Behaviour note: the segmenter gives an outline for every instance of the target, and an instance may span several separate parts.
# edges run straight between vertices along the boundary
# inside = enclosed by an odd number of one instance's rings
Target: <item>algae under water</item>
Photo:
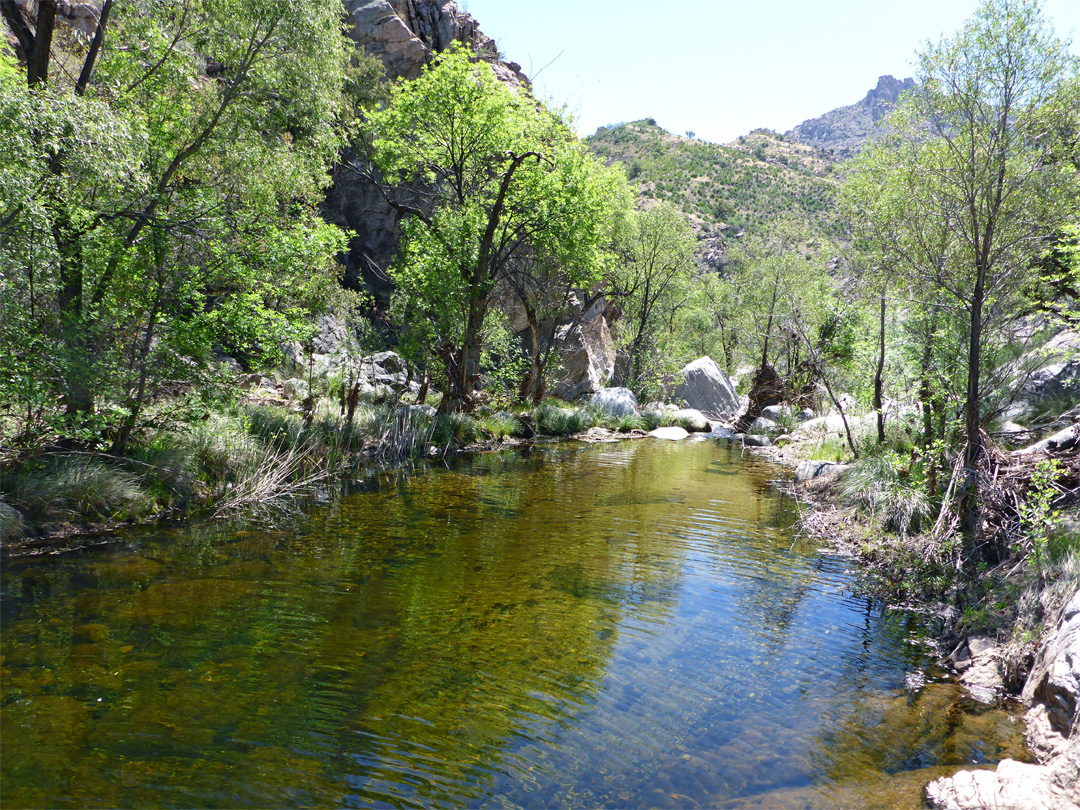
[[[857,571],[792,534],[793,505],[771,485],[778,470],[715,441],[672,443],[648,441],[486,454],[445,469],[380,476],[335,504],[315,508],[286,530],[215,526],[131,532],[110,546],[57,557],[9,560],[3,569],[0,760],[3,807],[464,807],[914,807],[926,780],[961,766],[1024,757],[1022,725],[1014,712],[973,704],[933,663],[922,619],[853,594]]]

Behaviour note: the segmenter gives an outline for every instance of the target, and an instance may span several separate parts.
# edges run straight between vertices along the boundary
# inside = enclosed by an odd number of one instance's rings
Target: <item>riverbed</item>
[[[2,800],[4,807],[644,807],[907,808],[918,806],[923,783],[962,767],[1026,757],[1019,707],[979,705],[936,666],[927,619],[860,595],[855,564],[823,554],[793,531],[796,506],[775,487],[781,469],[741,455],[739,446],[707,439],[677,443],[648,440],[589,446],[574,443],[480,455],[444,468],[374,474],[344,495],[276,527],[223,525],[141,530],[79,553],[7,561],[2,576]]]

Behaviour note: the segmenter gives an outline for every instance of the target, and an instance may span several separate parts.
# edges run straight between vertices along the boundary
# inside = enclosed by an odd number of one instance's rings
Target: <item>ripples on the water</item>
[[[849,565],[793,540],[791,506],[769,483],[777,471],[717,443],[635,443],[484,456],[453,470],[386,479],[310,516],[298,531],[159,531],[126,538],[125,548],[85,553],[77,559],[9,563],[3,577],[3,806],[550,806],[911,807],[924,783],[946,767],[1022,755],[1021,726],[1008,714],[971,705],[956,686],[930,673],[918,621],[852,595]]]

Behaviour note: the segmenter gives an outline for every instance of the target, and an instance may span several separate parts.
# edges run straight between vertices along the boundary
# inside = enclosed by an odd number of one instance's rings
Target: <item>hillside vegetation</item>
[[[621,163],[643,195],[671,202],[694,220],[698,226],[726,225],[730,236],[742,231],[759,233],[784,221],[822,235],[838,233],[834,210],[838,183],[833,173],[834,163],[819,150],[769,130],[759,129],[726,146],[669,133],[649,119],[603,127],[586,140],[592,151],[609,163]]]

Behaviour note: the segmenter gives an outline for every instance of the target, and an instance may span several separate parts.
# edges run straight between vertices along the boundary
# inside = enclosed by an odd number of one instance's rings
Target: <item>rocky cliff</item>
[[[351,32],[359,45],[382,61],[389,78],[416,78],[433,54],[446,50],[455,42],[467,45],[490,60],[499,79],[515,85],[527,82],[518,64],[501,60],[494,40],[482,33],[475,19],[469,14],[460,10],[455,0],[344,0],[345,9],[353,24]]]
[[[890,75],[880,76],[876,87],[857,103],[832,110],[819,117],[802,122],[786,134],[808,145],[833,152],[838,157],[850,157],[867,141],[879,136],[883,131],[880,126],[881,121],[896,104],[902,93],[915,88],[915,81],[910,78],[899,80]]]
[[[457,43],[467,45],[488,61],[499,78],[514,87],[528,83],[518,64],[501,60],[494,40],[483,34],[474,17],[460,10],[455,0],[344,0],[345,11],[352,24],[350,33],[360,47],[383,63],[388,80],[415,78],[434,55]],[[385,272],[398,248],[400,234],[397,215],[374,185],[363,180],[343,166],[339,166],[323,208],[324,215],[329,221],[355,233],[344,260],[346,285],[370,292],[381,309],[385,309],[392,288]]]

